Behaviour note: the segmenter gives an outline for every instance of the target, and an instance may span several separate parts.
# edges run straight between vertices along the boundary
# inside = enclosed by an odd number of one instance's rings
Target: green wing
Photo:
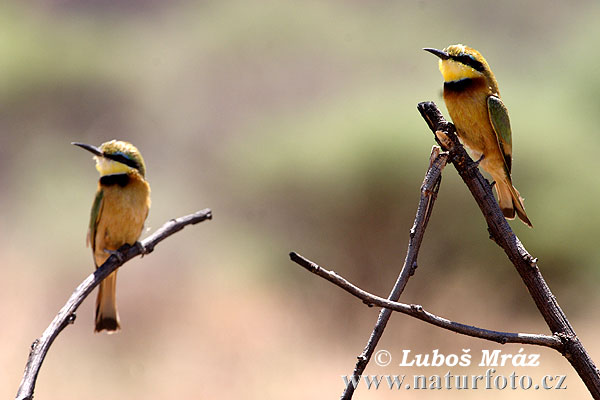
[[[103,196],[104,194],[102,189],[99,189],[96,194],[92,208],[91,213],[89,226],[88,237],[88,245],[91,245],[93,251],[95,249],[96,229],[102,213],[103,205]]]
[[[512,160],[512,136],[508,111],[500,98],[496,96],[493,95],[489,96],[487,101],[489,118],[497,137],[499,146],[504,156],[505,162],[509,175],[510,175]]]

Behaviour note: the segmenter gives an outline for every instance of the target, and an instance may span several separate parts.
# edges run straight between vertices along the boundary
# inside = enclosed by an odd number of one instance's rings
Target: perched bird
[[[71,143],[93,153],[100,176],[98,187],[92,208],[87,239],[87,243],[92,249],[96,268],[102,265],[110,255],[125,244],[134,245],[141,234],[150,206],[150,187],[145,178],[145,163],[138,149],[128,142],[112,140],[97,147],[80,143]],[[116,302],[116,270],[100,283],[96,304],[95,332],[106,330],[109,334],[120,329]]]
[[[508,112],[500,97],[497,81],[484,57],[476,50],[461,44],[449,46],[443,50],[425,48],[423,49],[439,57],[439,68],[444,78],[444,99],[452,120],[463,143],[479,158],[480,164],[494,179],[500,208],[507,219],[514,219],[515,213],[528,226],[533,227],[524,210],[523,200],[512,183],[511,176],[512,152],[512,136]]]

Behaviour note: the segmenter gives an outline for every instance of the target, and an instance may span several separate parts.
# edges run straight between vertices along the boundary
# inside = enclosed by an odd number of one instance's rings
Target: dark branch
[[[454,166],[474,197],[486,220],[490,236],[505,252],[519,273],[537,307],[554,335],[560,337],[564,344],[563,353],[572,365],[588,388],[594,399],[600,399],[600,373],[575,333],[566,316],[542,276],[538,267],[537,260],[529,254],[512,230],[503,215],[492,193],[491,186],[481,174],[473,161],[468,155],[457,137],[454,126],[446,121],[439,110],[433,102],[425,102],[418,105],[418,109],[432,131],[437,141],[443,149],[449,152],[449,160]]]
[[[410,231],[410,236],[408,248],[404,263],[396,282],[388,298],[391,301],[398,301],[409,279],[414,273],[417,266],[417,258],[420,247],[441,183],[441,173],[447,162],[448,154],[440,152],[440,147],[434,146],[431,151],[428,169],[421,187],[419,204],[413,225]],[[376,324],[364,349],[358,357],[353,373],[353,377],[350,382],[358,380],[366,368],[392,314],[391,310],[384,308],[380,312]],[[348,400],[352,398],[355,388],[353,384],[349,383],[344,390],[341,399]]]
[[[66,326],[73,323],[75,319],[75,312],[81,303],[104,278],[128,261],[141,254],[147,254],[153,251],[155,246],[163,240],[187,226],[201,222],[212,218],[212,213],[210,209],[205,209],[192,214],[171,220],[166,223],[154,233],[142,241],[140,246],[125,246],[117,251],[117,255],[111,255],[106,262],[92,273],[79,285],[39,339],[33,342],[23,377],[16,396],[18,400],[32,400],[36,381],[40,368],[49,349],[55,339]]]
[[[440,147],[434,146],[431,153],[429,166],[421,188],[421,195],[414,223],[411,229],[408,249],[404,264],[399,276],[389,296],[389,300],[397,301],[404,289],[409,278],[413,275],[417,265],[417,256],[428,221],[431,214],[441,181],[441,172],[446,164],[448,154],[440,152]],[[385,307],[380,313],[374,329],[364,350],[358,357],[351,382],[359,378],[366,367],[381,337],[392,312]],[[354,392],[353,384],[347,384],[341,399],[350,399]],[[290,253],[292,260],[296,261],[297,253]]]
[[[419,305],[401,303],[388,300],[372,294],[354,285],[341,276],[332,271],[326,270],[313,262],[296,253],[291,253],[290,256],[292,260],[309,271],[325,279],[360,299],[369,306],[373,305],[408,315],[444,329],[465,335],[497,342],[501,344],[510,343],[515,343],[535,345],[549,347],[561,351],[563,344],[558,337],[536,334],[517,333],[494,331],[451,321],[433,314],[426,311]]]

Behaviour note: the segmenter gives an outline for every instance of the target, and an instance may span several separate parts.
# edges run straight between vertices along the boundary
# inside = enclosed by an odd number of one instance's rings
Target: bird
[[[462,44],[448,46],[442,50],[431,48],[422,49],[439,57],[439,68],[444,80],[443,98],[460,139],[478,159],[478,164],[491,175],[494,180],[500,208],[507,219],[514,219],[516,214],[522,222],[532,228],[532,224],[525,211],[522,198],[512,183],[511,175],[512,161],[512,135],[508,111],[501,98],[495,76],[484,57],[476,50]]]
[[[100,266],[123,245],[135,245],[142,232],[150,207],[150,187],[145,178],[146,168],[142,155],[135,146],[128,142],[115,140],[111,140],[97,147],[79,142],[71,143],[93,154],[100,177],[96,194],[92,207],[86,244],[91,247],[96,269]],[[116,302],[116,281],[117,271],[114,271],[100,283],[96,303],[95,332],[113,333],[121,329]]]

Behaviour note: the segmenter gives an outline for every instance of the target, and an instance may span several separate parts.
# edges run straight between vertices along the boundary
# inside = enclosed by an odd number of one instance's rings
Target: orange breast
[[[478,159],[481,155],[485,156],[480,165],[493,176],[496,176],[504,171],[504,157],[499,146],[497,137],[490,122],[487,103],[488,96],[492,94],[483,77],[478,79],[472,79],[468,85],[444,85],[444,100],[458,134],[464,144],[474,153],[474,157]]]
[[[496,137],[489,119],[487,104],[487,99],[491,92],[486,86],[485,79],[472,79],[470,84],[463,87],[455,88],[447,83],[444,89],[444,99],[453,122],[457,129],[458,135],[466,146],[479,155],[484,154],[487,156],[501,156]]]
[[[110,256],[103,249],[116,250],[125,244],[133,245],[140,236],[150,207],[150,188],[147,182],[134,175],[126,186],[114,185],[101,187],[104,193],[101,213],[96,230],[96,234],[94,258],[98,267]]]

